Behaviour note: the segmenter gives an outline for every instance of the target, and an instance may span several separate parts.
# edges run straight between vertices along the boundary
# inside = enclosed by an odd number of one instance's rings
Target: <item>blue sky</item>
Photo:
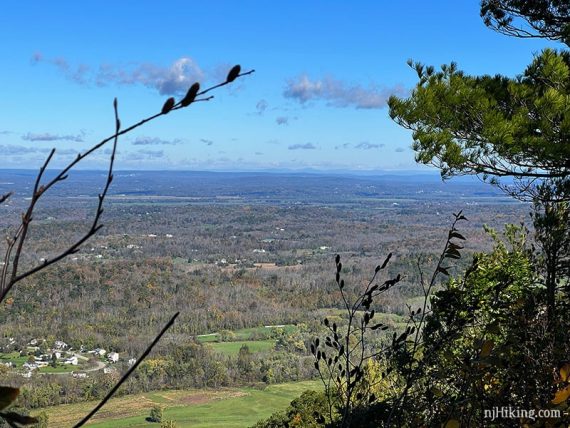
[[[78,152],[113,132],[112,98],[118,97],[122,124],[127,125],[158,111],[168,95],[181,96],[192,82],[199,79],[203,86],[223,80],[228,69],[238,62],[245,69],[256,68],[256,73],[214,93],[215,99],[163,117],[120,140],[117,166],[121,169],[248,170],[312,169],[321,171],[352,170],[357,171],[416,170],[409,132],[401,129],[389,119],[385,101],[391,93],[404,95],[415,85],[417,76],[405,63],[409,58],[437,66],[454,60],[469,74],[500,73],[513,76],[522,72],[534,55],[549,44],[545,41],[512,39],[487,29],[479,16],[479,1],[265,1],[170,1],[161,3],[141,0],[117,2],[94,1],[14,2],[4,3],[0,24],[3,41],[0,45],[0,116],[0,168],[39,168],[50,147],[58,148],[53,166],[62,165]],[[83,164],[87,168],[103,168],[106,157],[104,150]]]

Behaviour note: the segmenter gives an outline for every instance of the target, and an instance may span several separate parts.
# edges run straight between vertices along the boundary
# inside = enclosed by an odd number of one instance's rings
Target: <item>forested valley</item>
[[[220,82],[204,89],[199,82],[174,74],[184,90],[143,78],[143,84],[169,96],[156,113],[122,129],[116,97],[113,104],[115,133],[72,158],[63,170],[48,168],[56,150],[0,145],[9,152],[48,154],[40,170],[0,169],[0,228],[6,233],[0,272],[0,427],[84,425],[88,421],[98,427],[180,426],[280,428],[415,427],[567,427],[570,422],[570,27],[570,5],[564,0],[481,0],[479,7],[482,26],[514,39],[537,39],[543,46],[517,75],[467,73],[453,60],[437,67],[411,58],[407,63],[416,79],[414,88],[366,89],[327,77],[313,83],[306,74],[288,81],[281,97],[301,105],[298,111],[312,107],[370,109],[387,107],[390,120],[410,134],[416,162],[434,168],[380,172],[369,168],[350,170],[300,168],[233,172],[145,171],[114,168],[119,138],[150,121],[213,98],[209,93],[255,72],[235,64]],[[111,145],[106,172],[74,167],[106,144]],[[19,134],[22,141],[83,141],[84,133],[79,135]],[[385,144],[365,142],[330,145],[338,161],[341,150],[379,150]],[[71,74],[67,62],[35,55],[32,61],[50,63],[76,81],[88,67]],[[260,118],[268,111],[289,111],[290,104],[271,109],[263,98],[244,116]],[[281,150],[312,150],[316,159],[325,153],[320,144],[307,142],[282,145]],[[176,146],[183,141],[148,138],[127,140],[133,145]],[[123,85],[156,68],[147,64],[129,78],[108,71],[105,75]],[[138,150],[131,159],[163,158],[163,150]],[[273,126],[287,126],[299,117],[279,116]],[[214,140],[200,139],[208,148]],[[408,153],[401,146],[393,153]]]
[[[112,372],[87,371],[87,378],[42,373],[42,367],[33,373],[21,398],[21,406],[30,409],[99,398],[142,350],[158,328],[175,309],[182,312],[179,320],[153,354],[135,374],[121,393],[192,387],[214,387],[260,383],[267,384],[316,378],[309,343],[322,329],[322,317],[343,318],[340,295],[334,286],[334,255],[343,255],[351,288],[356,292],[383,256],[394,253],[387,275],[401,273],[405,279],[378,303],[377,310],[393,331],[401,331],[406,322],[408,306],[420,300],[419,271],[432,268],[438,249],[443,245],[453,212],[463,209],[470,221],[464,225],[467,254],[489,249],[493,242],[482,225],[502,229],[504,224],[528,221],[529,205],[505,198],[503,194],[472,180],[447,185],[433,175],[372,177],[268,174],[119,173],[105,213],[106,227],[78,253],[22,283],[6,301],[0,315],[4,333],[2,356],[41,354],[29,346],[31,341],[48,351],[59,340],[76,350],[104,349],[121,355]],[[26,262],[32,264],[54,253],[80,233],[96,202],[97,181],[101,174],[80,171],[37,210]],[[4,171],[6,189],[15,189],[16,195],[4,209],[18,213],[35,176],[31,172]],[[16,368],[4,369],[4,375],[21,382],[22,362]],[[238,352],[220,351],[215,344],[239,342]],[[84,369],[96,364],[89,360]],[[262,177],[265,188],[257,185]]]

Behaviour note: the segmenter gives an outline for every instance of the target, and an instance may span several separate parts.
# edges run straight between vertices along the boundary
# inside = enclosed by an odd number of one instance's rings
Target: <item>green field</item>
[[[228,356],[238,356],[239,350],[243,345],[247,345],[251,353],[270,350],[274,348],[275,344],[275,340],[259,340],[257,341],[245,341],[223,342],[209,342],[208,345],[212,347],[214,351]]]
[[[55,368],[48,365],[47,367],[43,367],[38,369],[38,373],[73,373],[71,372],[81,371],[83,366],[81,365],[74,366],[72,365],[66,365],[58,364]]]
[[[281,327],[259,327],[239,329],[234,331],[236,337],[242,340],[248,340],[253,338],[257,334],[267,334],[268,331],[274,333],[279,331],[283,331],[286,333],[290,333],[294,331],[297,327],[294,325],[285,325]]]
[[[197,336],[197,338],[198,342],[202,343],[217,342],[219,341],[219,337],[218,333],[214,333],[210,334]]]
[[[246,328],[231,331],[234,335],[234,340],[241,341],[249,341],[258,338],[268,337],[271,334],[280,331],[287,333],[293,332],[297,327],[294,325],[285,325],[282,327],[263,327]],[[197,340],[202,343],[207,342],[219,342],[219,333],[213,333],[211,334],[197,336]]]
[[[145,418],[149,415],[151,407],[158,404],[164,407],[164,418],[175,420],[178,428],[190,427],[235,428],[247,427],[279,410],[284,410],[292,400],[308,389],[318,390],[322,388],[320,381],[307,381],[303,382],[289,383],[269,386],[262,390],[253,388],[227,388],[215,390],[167,391],[154,392],[112,399],[95,418],[89,426],[100,428],[158,427],[159,424],[146,422]],[[70,427],[94,406],[96,402],[69,405],[64,405],[43,409],[48,413],[51,427]]]
[[[49,366],[37,369],[37,373],[70,373],[75,371],[82,370],[84,364],[80,364],[76,366],[70,365],[66,365],[59,363],[56,368]],[[13,352],[11,353],[0,353],[0,363],[12,362],[12,363],[16,364],[16,368],[22,368],[23,364],[28,361],[29,356],[20,356],[18,352]]]
[[[21,367],[22,365],[28,361],[28,356],[20,356],[19,352],[13,352],[11,353],[0,353],[0,362],[3,363],[10,362],[15,363],[17,367]]]

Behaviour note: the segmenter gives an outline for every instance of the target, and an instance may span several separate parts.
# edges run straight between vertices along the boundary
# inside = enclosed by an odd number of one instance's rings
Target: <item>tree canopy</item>
[[[457,69],[457,64],[443,65],[439,72],[432,67],[409,61],[409,65],[417,71],[419,81],[409,98],[390,97],[389,104],[391,118],[403,127],[412,130],[417,161],[426,164],[431,164],[439,168],[444,178],[465,174],[476,174],[485,177],[513,177],[517,179],[533,181],[537,179],[557,181],[565,181],[570,173],[570,52],[546,49],[537,55],[521,76],[511,78],[500,75],[469,76]]]
[[[507,35],[525,38],[546,38],[563,42],[570,46],[570,3],[566,0],[481,0],[481,16],[487,26],[499,32]]]

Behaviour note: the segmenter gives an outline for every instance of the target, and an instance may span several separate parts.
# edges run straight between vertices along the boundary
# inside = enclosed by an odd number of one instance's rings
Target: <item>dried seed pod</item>
[[[162,114],[166,114],[170,111],[171,111],[174,106],[175,102],[175,98],[171,97],[167,99],[162,108]]]
[[[196,81],[188,90],[185,96],[181,101],[181,105],[182,107],[186,107],[194,101],[200,88],[200,84]]]
[[[227,76],[226,82],[230,83],[231,82],[232,82],[238,77],[241,70],[241,66],[239,65],[235,65],[229,72]]]

